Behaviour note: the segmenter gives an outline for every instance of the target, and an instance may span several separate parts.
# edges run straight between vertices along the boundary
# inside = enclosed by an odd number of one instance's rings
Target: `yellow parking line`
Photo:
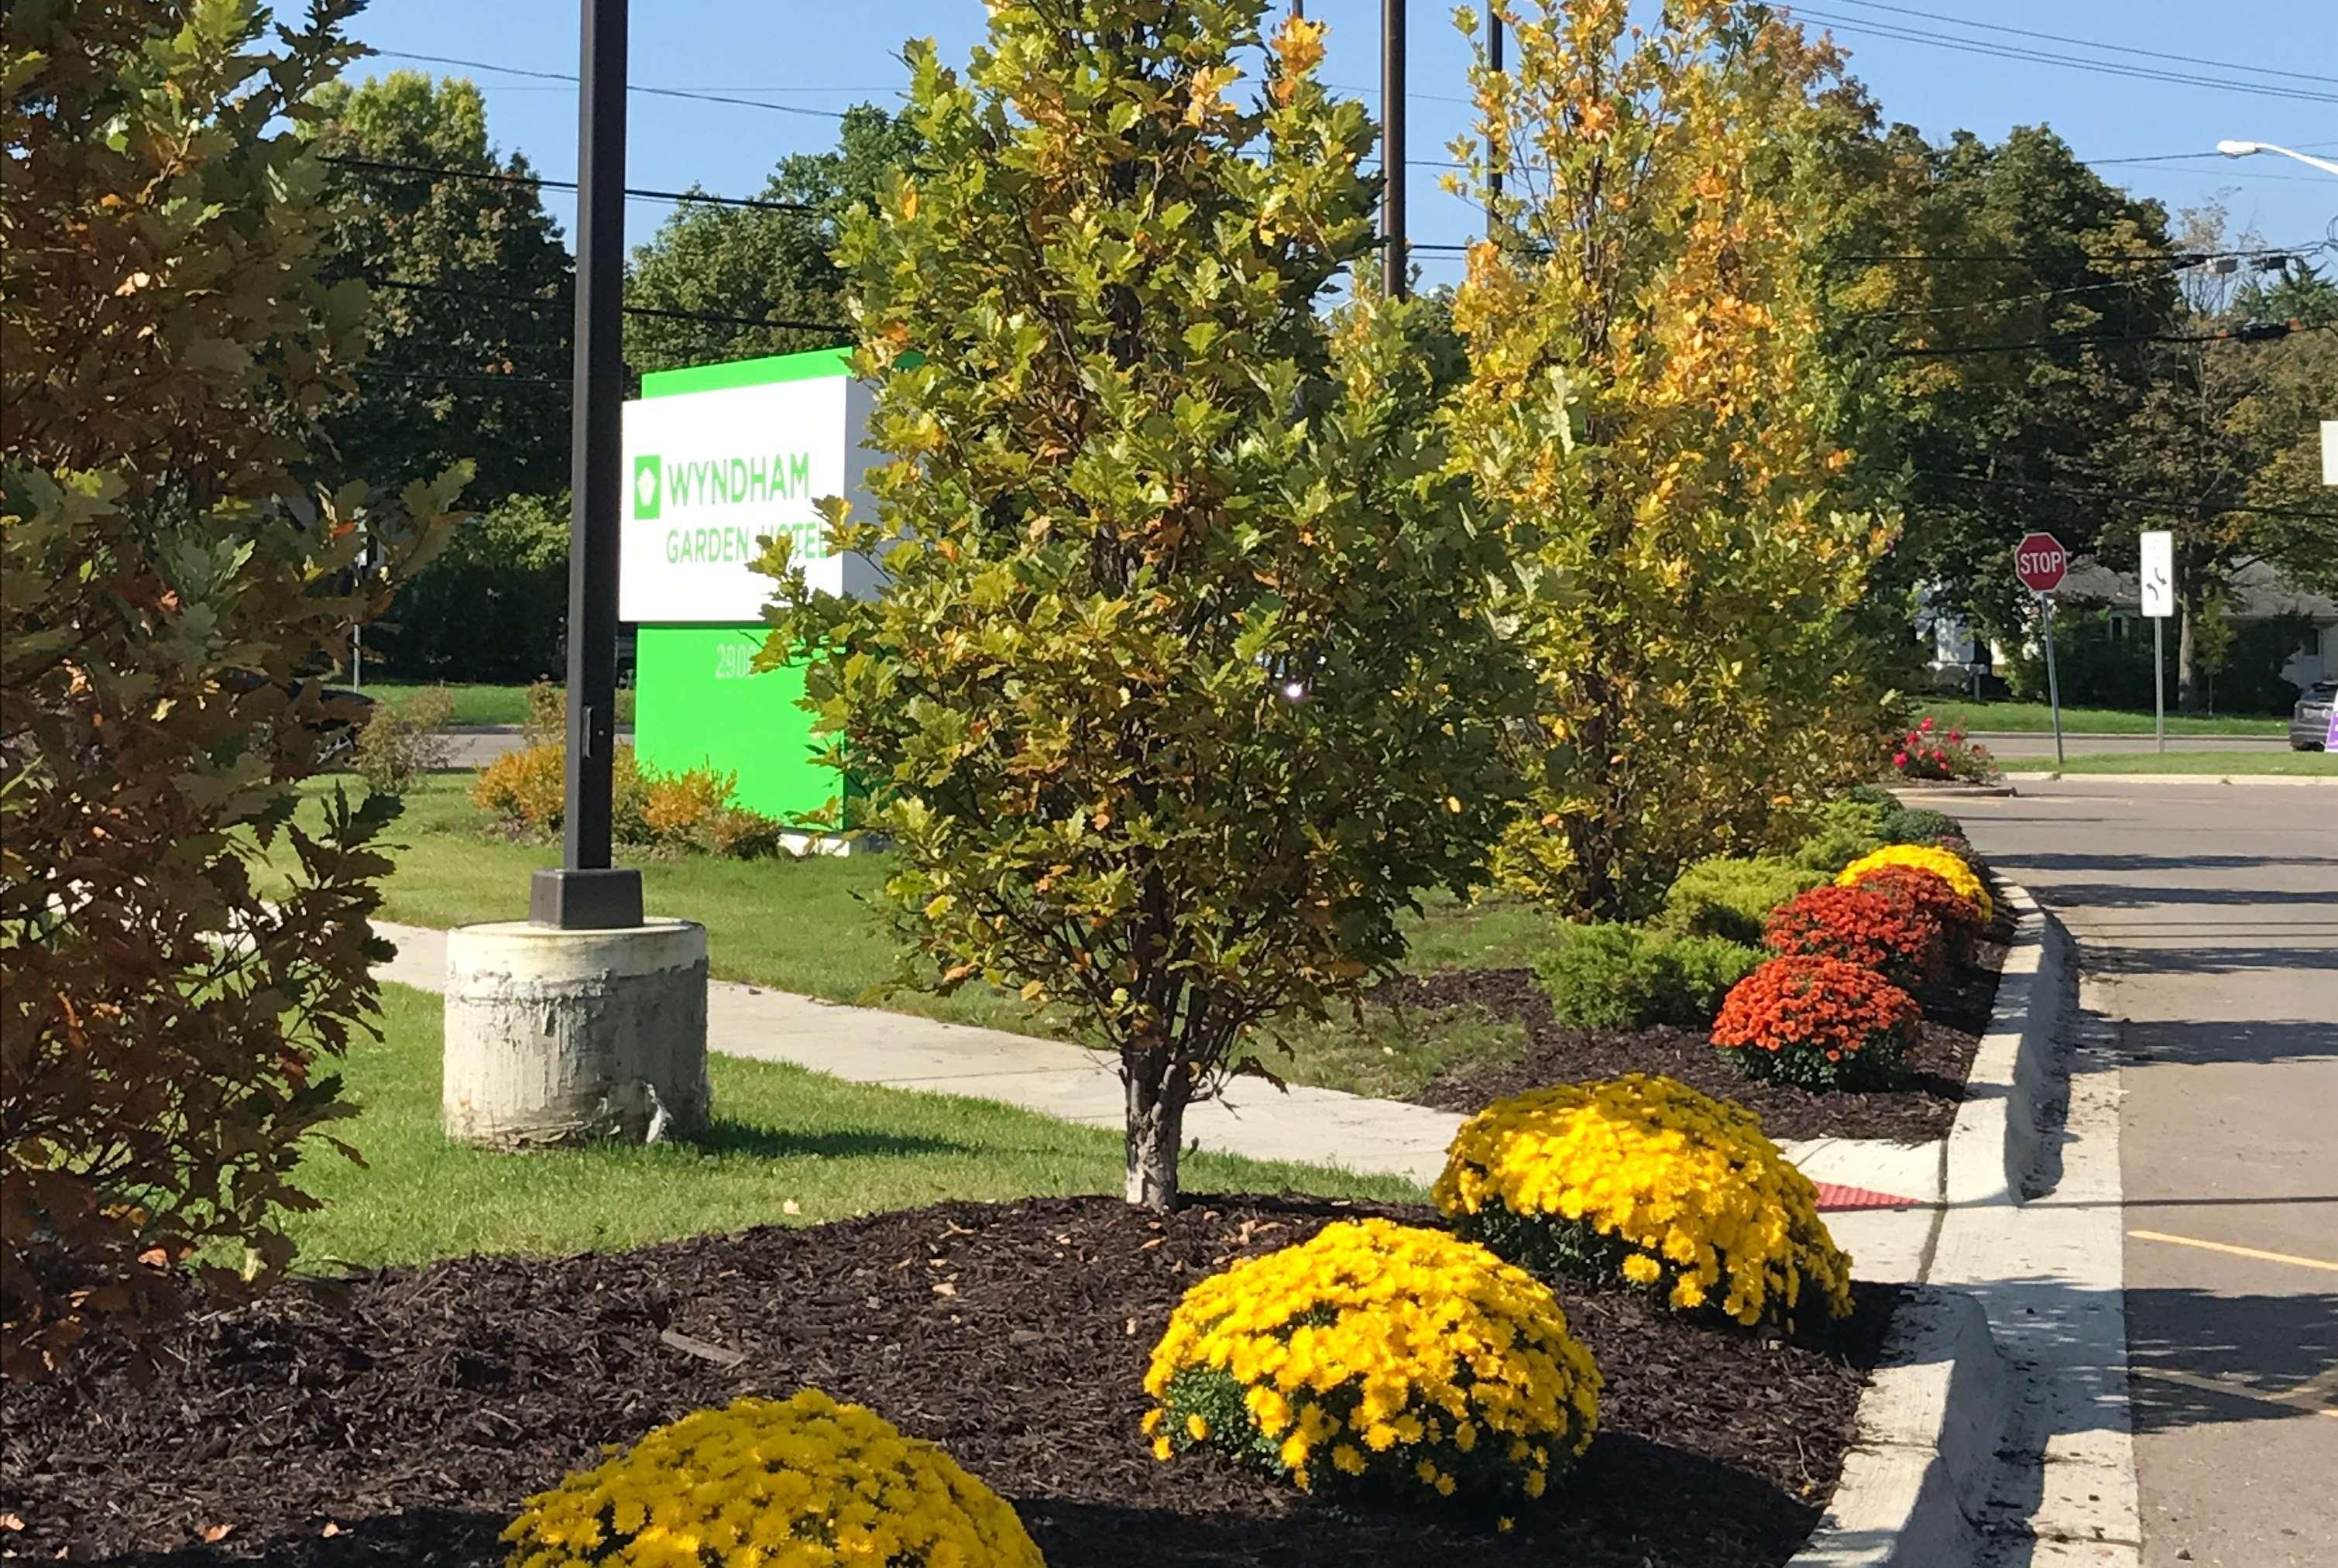
[[[2126,1233],[2132,1238],[2190,1247],[2240,1257],[2338,1273],[2338,1262],[2245,1247],[2144,1230],[2130,1230]]]

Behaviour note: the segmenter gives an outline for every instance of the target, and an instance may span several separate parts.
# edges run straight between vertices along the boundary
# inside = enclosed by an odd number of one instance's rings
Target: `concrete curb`
[[[2009,779],[2030,782],[2055,780],[2063,782],[2119,784],[2323,787],[2338,786],[2338,774],[2307,775],[2256,773],[2237,769],[2228,772],[2189,774],[2155,774],[2144,773],[2031,771],[2007,774]]]
[[[1858,1437],[1820,1528],[1789,1568],[1970,1568],[1978,1560],[1981,1540],[1973,1524],[1989,1492],[2007,1404],[2006,1373],[1979,1301],[1961,1292],[1919,1285],[1898,1310],[1880,1363],[1860,1401]]]
[[[1971,1568],[1982,1549],[1979,1525],[2012,1406],[2009,1374],[1980,1300],[1969,1293],[1929,1284],[1914,1287],[1895,1319],[1880,1364],[1860,1402],[1859,1433],[1824,1518],[1791,1568]],[[2054,1047],[2068,1000],[2067,940],[2024,887],[2002,883],[2000,896],[2016,920],[1989,1024],[1973,1060],[1963,1101],[1942,1152],[1940,1195],[1944,1214],[1962,1205],[2015,1206],[2048,1151],[2041,1123],[2059,1093]]]

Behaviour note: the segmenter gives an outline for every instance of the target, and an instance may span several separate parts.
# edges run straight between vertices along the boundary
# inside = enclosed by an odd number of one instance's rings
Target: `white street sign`
[[[2325,420],[2321,422],[2323,468],[2323,483],[2326,485],[2338,486],[2338,420]]]
[[[861,480],[872,458],[860,446],[872,399],[866,386],[839,374],[643,398],[624,407],[623,443],[628,486],[620,537],[620,618],[626,622],[747,624],[758,622],[776,583],[752,569],[767,539],[786,534],[813,590],[866,596],[882,578],[872,562],[826,554],[824,524],[814,505],[822,497],[845,496],[863,521],[872,514]]]
[[[2166,531],[2147,531],[2140,534],[2140,593],[2142,612],[2146,617],[2163,618],[2175,614],[2175,593],[2173,579],[2173,534]]]

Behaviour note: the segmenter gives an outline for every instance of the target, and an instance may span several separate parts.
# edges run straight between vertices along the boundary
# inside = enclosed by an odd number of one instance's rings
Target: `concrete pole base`
[[[650,920],[639,926],[605,930],[565,929],[517,921],[461,926],[447,933],[442,1121],[450,1139],[507,1152],[605,1141],[649,1142],[699,1134],[707,1125],[712,1103],[707,1073],[708,952],[704,927],[683,920]]]

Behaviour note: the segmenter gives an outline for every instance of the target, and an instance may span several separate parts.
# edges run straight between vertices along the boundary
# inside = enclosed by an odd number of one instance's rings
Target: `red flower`
[[[1919,728],[1922,730],[1928,732],[1933,729],[1935,721],[1931,717],[1927,716],[1920,722]]]
[[[1885,1083],[1899,1075],[1922,1014],[1910,995],[1871,969],[1825,956],[1793,956],[1771,958],[1737,984],[1725,999],[1710,1035],[1715,1046],[1746,1053],[1740,1060],[1748,1072],[1822,1089],[1855,1082]]]
[[[1861,890],[1875,892],[1928,916],[1944,934],[1950,952],[1966,953],[1986,926],[1977,903],[1959,893],[1947,880],[1932,871],[1908,866],[1885,866],[1862,875],[1853,887]]]
[[[1909,756],[1908,752],[1903,750],[1896,752],[1893,757],[1893,763],[1895,767],[1904,769],[1908,763]]]
[[[1831,957],[1878,972],[1903,986],[1912,986],[1933,975],[1940,969],[1943,948],[1943,929],[1938,916],[1916,902],[1862,884],[1852,887],[1827,886],[1804,892],[1773,912],[1764,935],[1765,945],[1780,955]]]

